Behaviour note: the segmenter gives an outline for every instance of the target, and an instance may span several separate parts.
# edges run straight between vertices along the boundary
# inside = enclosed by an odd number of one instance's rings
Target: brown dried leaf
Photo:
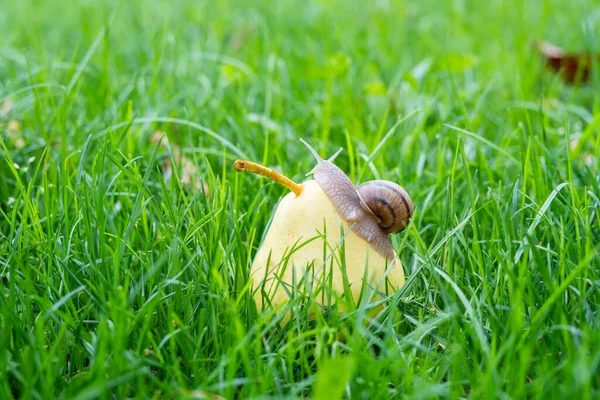
[[[183,155],[179,147],[175,145],[172,145],[173,158],[175,163],[179,167],[178,174],[184,186],[198,190],[202,189],[206,196],[210,195],[209,187],[206,183],[202,183],[199,176],[199,172],[197,166],[188,158]],[[171,157],[165,157],[163,164],[163,175],[165,180],[169,180],[173,175]],[[156,131],[151,136],[151,141],[153,145],[156,145],[164,134],[164,132]],[[166,134],[161,143],[160,147],[164,149],[168,146],[169,142]]]
[[[180,149],[176,148],[174,150],[174,158],[176,162],[180,168],[180,175],[182,183],[186,186],[194,188],[197,190],[201,189],[202,183],[199,177],[199,172],[197,166],[189,159],[180,153]],[[205,194],[208,195],[208,186],[204,182],[203,189]]]
[[[168,144],[168,136],[163,132],[159,131],[156,131],[151,135],[150,139],[152,144],[155,145],[157,144],[163,135],[164,135],[164,137],[162,141],[160,146],[161,148],[165,148]]]
[[[548,42],[542,42],[537,45],[538,50],[545,59],[547,67],[560,75],[565,82],[570,83],[586,82],[590,79],[593,56],[600,62],[600,56],[595,56],[588,53],[569,53],[557,46]]]

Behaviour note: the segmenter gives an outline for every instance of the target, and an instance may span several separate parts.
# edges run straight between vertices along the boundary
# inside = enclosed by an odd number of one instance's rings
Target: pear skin
[[[341,249],[343,240],[346,276],[355,305],[363,290],[366,269],[369,288],[375,291],[372,298],[373,303],[381,299],[379,292],[389,295],[404,285],[405,279],[402,264],[396,256],[391,260],[387,260],[370,246],[368,242],[352,231],[348,222],[341,217],[325,192],[315,180],[309,180],[300,185],[302,189],[300,194],[289,193],[280,202],[275,212],[263,242],[255,257],[250,273],[254,283],[255,299],[258,305],[262,304],[264,291],[274,306],[285,304],[290,298],[288,292],[292,290],[292,281],[298,283],[302,280],[308,267],[313,291],[324,281],[339,296],[344,295],[344,279],[340,257],[342,257]],[[383,307],[379,306],[370,310],[369,314],[376,315]],[[320,303],[320,294],[315,300]],[[322,235],[326,230],[326,238]],[[343,310],[343,304],[338,307]],[[368,293],[370,289],[362,293]]]

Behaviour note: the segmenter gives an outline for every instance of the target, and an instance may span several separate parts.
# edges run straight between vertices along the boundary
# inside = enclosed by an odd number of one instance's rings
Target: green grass
[[[592,0],[530,2],[514,1],[213,1],[167,0],[71,2],[23,0],[0,3],[0,109],[9,97],[13,105],[0,112],[0,398],[51,398],[240,398],[345,396],[351,398],[600,398],[600,173],[600,78],[585,86],[566,86],[542,67],[530,41],[546,39],[572,50],[600,50],[600,13]],[[257,177],[235,174],[231,164],[240,156],[275,167],[299,182],[314,164],[298,138],[306,138],[323,156],[345,148],[335,162],[357,183],[376,178],[395,180],[409,191],[417,209],[410,229],[392,239],[406,270],[407,284],[377,320],[367,320],[361,308],[343,317],[309,319],[303,307],[285,327],[254,305],[248,290],[248,268],[284,188]],[[198,169],[192,173],[209,186],[209,195],[164,176],[161,169],[172,151],[153,142],[153,133],[162,131]]]

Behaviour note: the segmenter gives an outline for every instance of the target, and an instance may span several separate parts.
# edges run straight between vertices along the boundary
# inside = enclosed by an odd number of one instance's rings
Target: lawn
[[[545,39],[572,51],[600,51],[600,9],[594,1],[398,1],[394,0],[226,1],[157,0],[115,1],[7,1],[0,6],[0,398],[65,399],[122,398],[381,398],[566,399],[600,398],[600,134],[600,72],[586,84],[567,85],[545,67],[532,42]],[[410,193],[416,209],[411,225],[391,241],[403,264],[407,281],[375,319],[360,307],[340,316],[334,312],[309,319],[310,304],[293,303],[294,316],[284,325],[252,300],[248,270],[285,188],[260,177],[234,172],[233,161],[243,158],[265,164],[301,183],[315,163],[299,139],[307,139],[323,157],[345,148],[335,161],[356,184],[377,178],[398,182]]]

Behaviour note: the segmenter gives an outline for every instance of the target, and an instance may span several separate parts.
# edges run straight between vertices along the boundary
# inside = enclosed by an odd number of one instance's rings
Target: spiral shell
[[[357,191],[362,208],[376,218],[381,229],[387,234],[394,234],[400,232],[406,228],[412,216],[414,209],[412,201],[406,191],[399,185],[393,182],[381,180],[374,180],[363,183],[357,187]]]

